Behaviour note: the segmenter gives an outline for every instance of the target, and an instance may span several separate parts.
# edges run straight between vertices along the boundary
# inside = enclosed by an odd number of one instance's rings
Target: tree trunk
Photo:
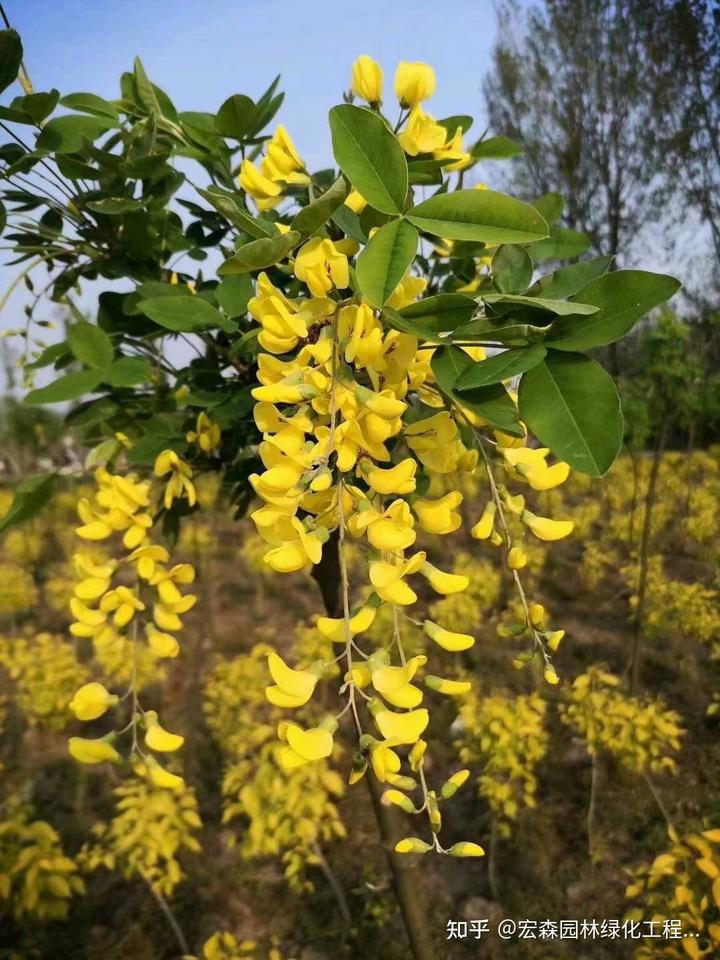
[[[643,636],[651,527],[652,516],[659,472],[667,431],[667,421],[664,421],[657,439],[653,455],[645,500],[639,559],[638,588],[638,597],[634,623],[634,630],[631,659],[629,664],[630,684],[630,694],[636,693],[639,685],[640,663],[640,650]]]
[[[394,849],[395,840],[406,834],[401,816],[396,808],[386,807],[380,802],[381,792],[379,785],[369,772],[364,779],[369,791],[381,841],[389,866],[395,895],[405,927],[413,960],[434,960],[434,955],[426,908],[420,895],[419,884],[413,882],[413,874],[417,868],[413,862],[416,858],[395,854]],[[334,531],[324,546],[321,562],[313,568],[312,574],[319,587],[327,615],[333,617],[340,617],[344,614],[340,590],[339,539],[338,532]]]

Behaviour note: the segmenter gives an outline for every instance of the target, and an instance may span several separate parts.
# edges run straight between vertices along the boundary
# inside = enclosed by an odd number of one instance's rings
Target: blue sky
[[[58,87],[61,93],[93,92],[112,100],[119,95],[119,75],[132,67],[133,56],[140,55],[150,79],[166,90],[180,110],[216,110],[229,95],[242,92],[257,98],[279,72],[287,95],[278,119],[287,126],[309,168],[326,166],[331,160],[327,112],[349,85],[351,65],[358,54],[370,54],[384,67],[387,99],[391,99],[394,72],[398,60],[422,60],[436,67],[438,88],[428,107],[436,116],[467,113],[477,117],[476,127],[482,127],[482,79],[488,67],[496,24],[492,0],[364,0],[358,4],[315,0],[305,3],[282,0],[83,0],[5,0],[6,13],[23,39],[26,65],[37,91]],[[0,331],[21,325],[26,292],[20,287],[0,317]],[[0,296],[12,280],[16,270],[0,266]],[[95,292],[88,290],[82,304],[92,306]],[[42,315],[49,320],[55,308],[49,306]],[[21,89],[6,90],[4,102]]]
[[[130,68],[134,54],[140,56],[152,80],[168,91],[180,110],[216,109],[229,94],[241,92],[257,97],[279,71],[288,94],[281,116],[310,166],[329,159],[326,113],[348,85],[352,60],[363,52],[381,61],[389,88],[397,60],[425,60],[436,68],[439,86],[430,108],[438,115],[482,112],[481,82],[488,65],[496,21],[491,0],[365,0],[356,4],[314,0],[306,3],[283,0],[102,0],[6,0],[7,14],[23,37],[27,65],[37,90],[57,86],[63,93],[92,91],[108,98],[117,97],[119,73]]]

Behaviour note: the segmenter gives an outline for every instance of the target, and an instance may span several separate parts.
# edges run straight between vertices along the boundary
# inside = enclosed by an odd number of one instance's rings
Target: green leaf
[[[459,293],[437,294],[420,300],[401,308],[397,315],[399,322],[405,325],[394,327],[427,339],[438,339],[438,334],[450,332],[469,322],[477,311],[477,303],[472,297]]]
[[[333,214],[331,218],[347,237],[355,240],[359,243],[364,245],[367,241],[367,236],[361,224],[359,216],[344,204],[339,206]]]
[[[550,230],[549,237],[533,244],[530,251],[535,262],[552,259],[568,259],[583,254],[589,249],[590,241],[586,235],[575,230],[553,226]]]
[[[431,367],[437,383],[443,392],[452,395],[457,381],[467,368],[474,362],[470,356],[459,347],[451,346],[443,346],[434,351],[431,363]]]
[[[290,232],[268,239],[255,240],[240,247],[234,255],[221,264],[217,271],[219,276],[227,276],[264,269],[273,265],[286,257],[301,240],[301,235],[295,231]]]
[[[17,97],[11,102],[11,108],[25,113],[32,118],[35,123],[39,124],[47,118],[54,110],[59,100],[59,91],[54,89],[48,92],[39,92]]]
[[[140,301],[138,305],[142,312],[160,326],[175,332],[197,332],[225,326],[225,321],[220,312],[200,296],[162,296]]]
[[[143,209],[143,202],[135,199],[123,197],[111,198],[113,197],[96,200],[91,200],[86,203],[87,208],[95,212],[106,215],[120,215],[126,213],[135,212]]]
[[[15,491],[13,500],[8,511],[0,520],[0,535],[12,526],[21,524],[35,516],[46,504],[52,495],[56,475],[51,472],[30,477],[20,482]]]
[[[431,363],[432,369],[440,389],[456,402],[484,419],[494,427],[515,436],[523,436],[523,430],[518,420],[515,406],[504,387],[500,383],[474,388],[459,395],[454,391],[456,383],[475,362],[466,352],[455,346],[444,346],[435,351]]]
[[[680,282],[671,276],[636,270],[622,270],[608,273],[589,283],[581,290],[583,301],[597,306],[597,312],[591,317],[557,322],[548,338],[554,348],[562,350],[586,350],[612,343],[627,334],[636,322],[652,309],[670,299],[680,287]]]
[[[524,428],[518,419],[517,408],[504,386],[500,383],[464,391],[459,396],[459,402],[493,427],[507,434],[521,438],[525,436]]]
[[[75,153],[82,150],[85,142],[92,142],[109,129],[115,124],[109,118],[94,116],[73,115],[59,116],[51,119],[43,128],[36,141],[36,150],[46,153]]]
[[[331,219],[337,210],[343,203],[348,194],[348,186],[346,180],[340,176],[322,195],[300,210],[291,222],[290,229],[298,232],[305,237],[309,236]]]
[[[598,311],[598,307],[592,304],[580,303],[571,301],[550,299],[514,294],[481,294],[482,299],[489,304],[516,304],[528,307],[535,307],[553,313],[558,316],[573,315],[587,315],[594,314]]]
[[[356,266],[356,278],[361,292],[373,306],[379,309],[383,307],[392,294],[414,260],[418,242],[418,233],[412,225],[403,220],[393,220],[381,227],[372,237],[358,258]]]
[[[494,243],[526,243],[546,237],[548,233],[547,226],[538,212],[531,205],[494,191],[467,189],[445,194],[437,194],[407,212],[407,219],[423,231],[450,240],[470,240]]]
[[[548,224],[548,226],[552,226],[558,221],[562,214],[564,207],[564,202],[563,198],[559,193],[551,192],[542,195],[533,201],[532,204],[540,213]]]
[[[240,275],[227,277],[216,287],[215,294],[219,304],[230,318],[236,318],[245,314],[249,300],[254,294],[254,288],[252,280],[246,273]]]
[[[269,221],[261,221],[252,217],[246,210],[241,209],[232,197],[223,193],[218,193],[197,188],[197,192],[203,197],[230,222],[244,232],[259,239],[277,236],[277,229]]]
[[[84,371],[66,374],[45,387],[32,390],[26,396],[24,402],[30,405],[38,405],[56,403],[69,401],[94,391],[101,381],[101,373],[96,370],[84,370]]]
[[[390,214],[401,214],[405,204],[408,190],[408,170],[404,152],[398,140],[379,115],[367,109],[350,104],[342,104],[331,109],[329,116],[332,139],[333,154],[341,170],[353,185],[376,210]]]
[[[438,120],[437,123],[445,129],[448,135],[448,139],[452,138],[460,126],[463,135],[469,130],[473,123],[473,118],[468,115],[454,115]]]
[[[512,244],[502,244],[497,249],[492,260],[492,274],[495,285],[502,293],[515,293],[525,291],[532,281],[533,271],[533,263],[528,253],[523,247]]]
[[[582,354],[565,354],[549,351],[545,360],[523,375],[519,389],[520,415],[534,435],[557,456],[568,462],[573,469],[594,476],[604,475],[611,466],[621,446],[623,434],[623,423],[619,397],[613,380],[599,364]]]
[[[492,160],[507,159],[523,153],[523,148],[511,139],[503,136],[495,136],[480,141],[473,146],[471,150],[471,155],[478,160]]]
[[[256,107],[252,99],[242,94],[235,94],[228,98],[221,106],[214,121],[215,129],[222,135],[240,141],[247,133],[254,118]]]
[[[114,354],[113,344],[105,331],[98,326],[83,320],[73,324],[68,331],[67,339],[73,355],[81,362],[87,366],[97,369],[105,368],[112,363]]]
[[[476,361],[467,366],[455,384],[455,389],[462,392],[477,387],[481,387],[507,380],[531,369],[544,359],[546,352],[545,347],[540,344],[534,344],[525,348],[507,350],[481,361]]]
[[[529,291],[530,295],[541,295],[546,298],[555,299],[562,299],[575,295],[585,288],[591,281],[607,273],[613,259],[612,255],[588,260],[562,267],[555,271],[540,278]]]
[[[116,122],[118,118],[118,112],[115,106],[108,101],[94,94],[90,93],[79,92],[62,97],[60,103],[69,109],[99,117],[104,117],[111,121]]]
[[[113,387],[130,387],[148,381],[152,374],[152,367],[148,360],[138,357],[121,357],[110,366],[102,371],[103,382]]]
[[[23,56],[23,48],[19,34],[13,29],[0,30],[0,92],[6,89],[11,83],[17,79]]]

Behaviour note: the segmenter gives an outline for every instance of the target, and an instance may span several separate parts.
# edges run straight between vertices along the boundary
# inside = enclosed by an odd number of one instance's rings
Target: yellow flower
[[[168,551],[160,545],[152,544],[147,544],[139,547],[131,553],[129,560],[136,565],[138,576],[146,581],[150,581],[154,575],[159,563],[163,563],[168,562],[169,558]]]
[[[118,697],[111,694],[101,683],[92,682],[83,685],[75,694],[69,705],[76,718],[83,721],[88,721],[96,719],[103,715],[109,707],[118,702]]]
[[[514,570],[519,570],[524,568],[528,562],[528,558],[524,551],[519,547],[512,547],[508,553],[507,561],[509,569]]]
[[[536,537],[541,540],[550,542],[562,539],[570,534],[574,528],[574,521],[560,521],[538,516],[526,510],[522,512],[522,520]]]
[[[566,462],[561,461],[549,467],[542,465],[532,465],[524,469],[518,468],[528,483],[534,490],[541,491],[552,489],[560,485],[566,481],[569,475],[570,470],[569,466]]]
[[[186,440],[190,443],[196,443],[199,448],[204,452],[209,454],[219,445],[221,434],[219,426],[212,421],[205,411],[201,411],[197,417],[196,430],[186,433]]]
[[[396,493],[401,494],[409,493],[415,490],[416,483],[415,478],[417,463],[413,458],[407,458],[394,466],[384,469],[366,461],[362,462],[365,469],[365,477],[368,484],[375,492],[385,495]]]
[[[464,497],[457,491],[453,491],[438,500],[417,499],[413,503],[413,509],[418,518],[421,528],[427,532],[441,535],[452,533],[462,525],[462,517],[456,509],[461,503]]]
[[[278,756],[281,766],[288,770],[328,757],[333,751],[333,733],[338,724],[332,718],[328,718],[322,725],[305,730],[293,723],[284,722],[279,725],[278,732],[280,739],[286,741],[286,745],[280,751]]]
[[[470,533],[473,538],[483,540],[488,539],[492,534],[494,527],[494,521],[496,510],[496,505],[492,500],[486,504],[479,521],[472,527]]]
[[[346,642],[344,618],[332,618],[320,616],[317,621],[318,630],[322,636],[335,642]],[[358,610],[349,620],[349,624],[351,637],[364,632],[369,629],[375,619],[377,611],[376,607],[365,605]]]
[[[459,696],[464,695],[472,689],[472,684],[468,681],[460,681],[429,675],[424,678],[426,686],[442,694],[450,696]]]
[[[277,653],[271,652],[268,656],[268,667],[275,684],[266,688],[265,692],[268,700],[276,706],[285,707],[297,707],[306,704],[310,699],[323,670],[321,661],[306,670],[301,670],[290,668]]]
[[[427,843],[421,839],[416,837],[409,837],[401,839],[397,842],[394,849],[397,854],[406,854],[410,853],[423,854],[433,849],[432,845]]]
[[[145,627],[149,648],[158,658],[173,658],[177,656],[179,652],[179,645],[177,641],[171,634],[158,630],[153,623],[147,623]]]
[[[373,686],[382,697],[394,706],[409,709],[417,707],[422,700],[422,692],[411,683],[418,669],[427,662],[427,657],[420,655],[412,658],[403,666],[390,666],[381,662],[379,658],[371,658],[369,667]]]
[[[398,138],[405,152],[412,157],[421,154],[432,153],[443,148],[446,140],[446,130],[430,114],[426,113],[420,105],[414,107],[410,114],[405,129],[398,134]]]
[[[347,257],[338,251],[331,240],[317,237],[306,242],[297,253],[294,269],[295,276],[306,284],[314,297],[324,297],[332,288],[345,289],[349,284],[349,269]]]
[[[392,552],[405,549],[414,543],[416,536],[413,528],[414,522],[409,506],[404,500],[397,499],[381,514],[371,508],[355,515],[353,530],[359,533],[366,528],[368,540],[377,550]]]
[[[467,589],[470,580],[467,576],[447,573],[440,570],[428,562],[424,562],[419,569],[421,574],[425,577],[436,592],[445,595],[449,595],[461,592]]]
[[[443,162],[444,171],[455,171],[463,169],[468,166],[471,160],[471,156],[469,152],[464,150],[463,143],[463,134],[462,129],[458,126],[452,138],[446,141],[443,146],[433,151],[433,158]]]
[[[267,210],[277,206],[281,199],[282,187],[260,172],[250,160],[246,159],[241,163],[240,185],[245,192],[254,198],[260,210]]]
[[[180,458],[175,451],[169,449],[162,452],[156,459],[154,466],[154,473],[156,477],[163,478],[170,475],[166,482],[163,501],[166,509],[170,510],[174,499],[187,498],[189,506],[194,506],[197,501],[197,496],[194,485],[191,480],[192,472],[190,465]]]
[[[434,70],[427,64],[420,62],[411,62],[401,61],[398,65],[395,76],[395,93],[401,104],[406,107],[414,107],[422,101],[431,97],[435,91],[436,79]]]
[[[120,756],[117,751],[108,740],[103,738],[95,739],[89,739],[77,737],[71,737],[68,742],[68,747],[70,755],[79,762],[90,765],[102,763],[107,761],[114,762],[120,762]]]
[[[425,559],[425,553],[419,552],[406,561],[396,564],[383,560],[372,562],[369,569],[370,580],[379,597],[387,602],[402,605],[409,605],[415,602],[417,595],[404,581],[404,577],[419,570]]]
[[[266,155],[261,165],[261,172],[263,176],[274,182],[282,182],[294,184],[307,184],[311,180],[305,171],[305,163],[299,156],[292,140],[284,126],[279,125],[266,147]],[[273,199],[271,194],[268,199]]]
[[[150,756],[146,758],[146,770],[148,778],[153,786],[163,789],[168,789],[175,792],[182,790],[185,786],[183,778],[167,770],[159,764],[157,762],[154,757]]]
[[[448,851],[451,856],[460,857],[479,857],[484,856],[484,851],[482,847],[475,843],[467,841],[462,841],[453,845]]]
[[[169,732],[162,727],[159,722],[157,713],[151,710],[145,711],[143,716],[146,726],[145,744],[149,749],[161,752],[173,752],[179,749],[184,743],[184,737]]]
[[[429,722],[429,715],[427,709],[421,708],[400,714],[386,709],[379,710],[374,716],[375,722],[383,737],[387,740],[393,740],[399,744],[414,744],[419,739]]]
[[[124,586],[120,586],[105,594],[100,602],[100,610],[104,613],[114,613],[113,620],[116,627],[123,628],[132,620],[136,612],[145,611],[145,605],[137,596],[135,592]]]
[[[381,102],[383,81],[383,72],[380,64],[367,55],[361,55],[354,62],[352,68],[352,77],[351,90],[354,95],[365,100],[369,103],[374,105]]]
[[[466,650],[472,647],[475,642],[474,636],[449,631],[430,620],[425,620],[423,626],[425,633],[435,642],[444,649],[453,652],[458,652]]]
[[[281,573],[290,573],[299,571],[320,562],[322,555],[322,546],[328,537],[328,531],[324,526],[309,531],[297,517],[291,517],[290,522],[294,535],[294,539],[284,542],[270,550],[264,557],[265,562],[275,571]]]

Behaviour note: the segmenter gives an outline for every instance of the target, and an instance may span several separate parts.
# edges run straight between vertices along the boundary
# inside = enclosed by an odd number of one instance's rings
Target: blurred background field
[[[5,535],[0,552],[3,806],[0,824],[0,894],[3,898],[2,957],[161,957],[177,955],[176,939],[150,889],[167,901],[194,951],[219,929],[236,933],[236,945],[215,944],[208,957],[240,956],[240,940],[258,941],[248,957],[406,956],[387,871],[365,789],[345,787],[350,756],[336,754],[331,766],[305,769],[278,787],[279,770],[268,761],[278,712],[264,700],[265,654],[271,648],[306,661],[335,654],[312,626],[318,610],[318,589],[309,576],[275,577],[262,562],[264,546],[246,520],[233,521],[213,477],[199,478],[201,509],[184,523],[176,554],[199,569],[198,604],[188,617],[178,659],[169,661],[143,698],[185,736],[186,792],[149,795],[144,782],[76,766],[66,754],[66,738],[81,726],[69,719],[68,703],[79,684],[92,676],[121,687],[130,667],[123,649],[98,649],[67,634],[76,502],[85,485],[71,476],[44,515]],[[458,749],[473,776],[452,807],[450,828],[478,838],[491,854],[471,867],[425,858],[412,874],[442,955],[545,957],[546,946],[529,942],[507,946],[443,945],[447,920],[488,917],[621,917],[633,907],[649,912],[641,881],[629,899],[630,871],[650,863],[669,846],[666,817],[683,833],[693,824],[716,822],[719,805],[716,703],[720,630],[717,614],[719,450],[712,448],[662,453],[660,457],[630,448],[602,481],[576,476],[561,490],[536,495],[539,512],[572,517],[577,534],[531,564],[530,592],[567,631],[556,660],[564,682],[539,694],[532,670],[513,670],[515,607],[499,552],[459,531],[441,542],[425,537],[432,561],[472,577],[468,593],[424,602],[424,614],[479,638],[458,669],[447,655],[446,673],[474,678],[474,693],[435,712],[434,739],[445,745],[431,772],[451,774]],[[58,424],[48,416],[5,436],[15,464],[30,458],[69,459]],[[713,916],[698,903],[711,894],[713,852],[688,869],[689,904],[677,900],[675,875],[664,896],[668,915]],[[639,564],[645,555],[647,567],[641,670],[643,691],[632,697],[614,684],[626,674],[636,634]],[[470,520],[480,514],[482,492],[466,487],[463,510]],[[408,624],[405,643],[412,652],[423,650],[423,633]],[[599,941],[587,956],[628,956]],[[593,779],[597,794],[588,850],[588,807]],[[368,642],[383,641],[390,625],[377,620]],[[0,514],[11,504],[12,482],[3,485]],[[556,945],[553,957],[576,956],[573,946]],[[648,491],[653,487],[650,526],[645,532]]]

